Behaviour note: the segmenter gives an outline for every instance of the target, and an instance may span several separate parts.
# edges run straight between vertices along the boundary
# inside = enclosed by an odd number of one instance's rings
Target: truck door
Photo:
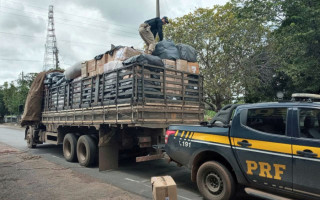
[[[232,122],[231,135],[232,146],[236,153],[237,158],[242,170],[249,181],[254,184],[259,184],[266,186],[274,187],[291,191],[292,189],[292,167],[291,130],[288,125],[290,121],[291,110],[285,107],[265,107],[263,108],[249,108],[241,110],[237,113]]]
[[[320,109],[314,108],[300,108],[295,110],[294,109],[294,114],[297,118],[298,123],[294,124],[296,125],[295,130],[297,130],[293,139],[293,191],[309,194],[317,194],[316,196],[320,197],[320,131]]]

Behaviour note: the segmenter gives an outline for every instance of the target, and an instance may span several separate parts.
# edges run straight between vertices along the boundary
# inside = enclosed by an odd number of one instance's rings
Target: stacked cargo
[[[202,94],[202,82],[199,78],[199,65],[196,61],[196,53],[194,49],[187,45],[176,45],[170,41],[163,41],[158,43],[153,55],[144,54],[141,52],[130,47],[117,46],[103,54],[97,56],[93,59],[88,61],[78,63],[68,69],[63,73],[48,74],[47,76],[45,89],[48,94],[45,100],[45,106],[46,110],[51,110],[90,107],[96,105],[114,105],[120,103],[129,103],[143,101],[153,101],[170,102],[178,104],[183,104],[187,101],[195,103],[200,102]]]
[[[118,47],[114,47],[109,51],[105,53],[97,56],[93,59],[82,63],[82,65],[81,74],[82,78],[90,77],[109,72],[113,71],[119,68],[123,67],[122,62],[131,57],[142,54],[143,53],[130,47],[116,46]]]
[[[152,54],[162,58],[165,68],[169,68],[177,71],[169,71],[166,81],[166,91],[168,95],[168,99],[177,100],[185,99],[192,101],[198,101],[195,97],[199,95],[197,92],[199,85],[198,86],[199,65],[197,61],[197,54],[195,49],[189,45],[181,44],[176,45],[171,41],[164,40],[164,41],[158,43],[155,50]]]

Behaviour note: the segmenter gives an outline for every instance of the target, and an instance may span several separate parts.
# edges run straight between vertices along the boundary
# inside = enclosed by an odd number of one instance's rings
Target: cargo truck
[[[118,162],[120,155],[135,157],[137,162],[163,158],[161,147],[164,143],[166,127],[171,124],[196,124],[203,121],[203,81],[200,75],[164,67],[147,64],[131,64],[114,71],[80,79],[62,85],[49,87],[44,86],[41,110],[41,120],[26,124],[25,137],[29,148],[34,148],[39,144],[47,143],[57,145],[62,143],[63,153],[66,160],[72,162],[78,161],[81,166],[90,166],[98,161],[100,170],[114,169],[118,167]]]

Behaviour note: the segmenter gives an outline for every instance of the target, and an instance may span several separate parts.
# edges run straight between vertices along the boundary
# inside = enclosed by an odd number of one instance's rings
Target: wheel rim
[[[71,155],[71,145],[70,141],[67,140],[65,143],[65,155],[66,157],[70,157]]]
[[[223,182],[220,176],[217,174],[213,172],[209,172],[205,178],[205,185],[210,192],[215,195],[219,195],[222,192],[223,188]]]
[[[82,162],[83,161],[86,159],[87,153],[85,145],[82,143],[80,143],[79,146],[79,158]]]

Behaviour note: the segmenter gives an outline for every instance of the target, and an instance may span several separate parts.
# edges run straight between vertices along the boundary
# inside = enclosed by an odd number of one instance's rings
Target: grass
[[[216,112],[211,110],[205,110],[204,119],[204,121],[209,121],[215,116]]]

